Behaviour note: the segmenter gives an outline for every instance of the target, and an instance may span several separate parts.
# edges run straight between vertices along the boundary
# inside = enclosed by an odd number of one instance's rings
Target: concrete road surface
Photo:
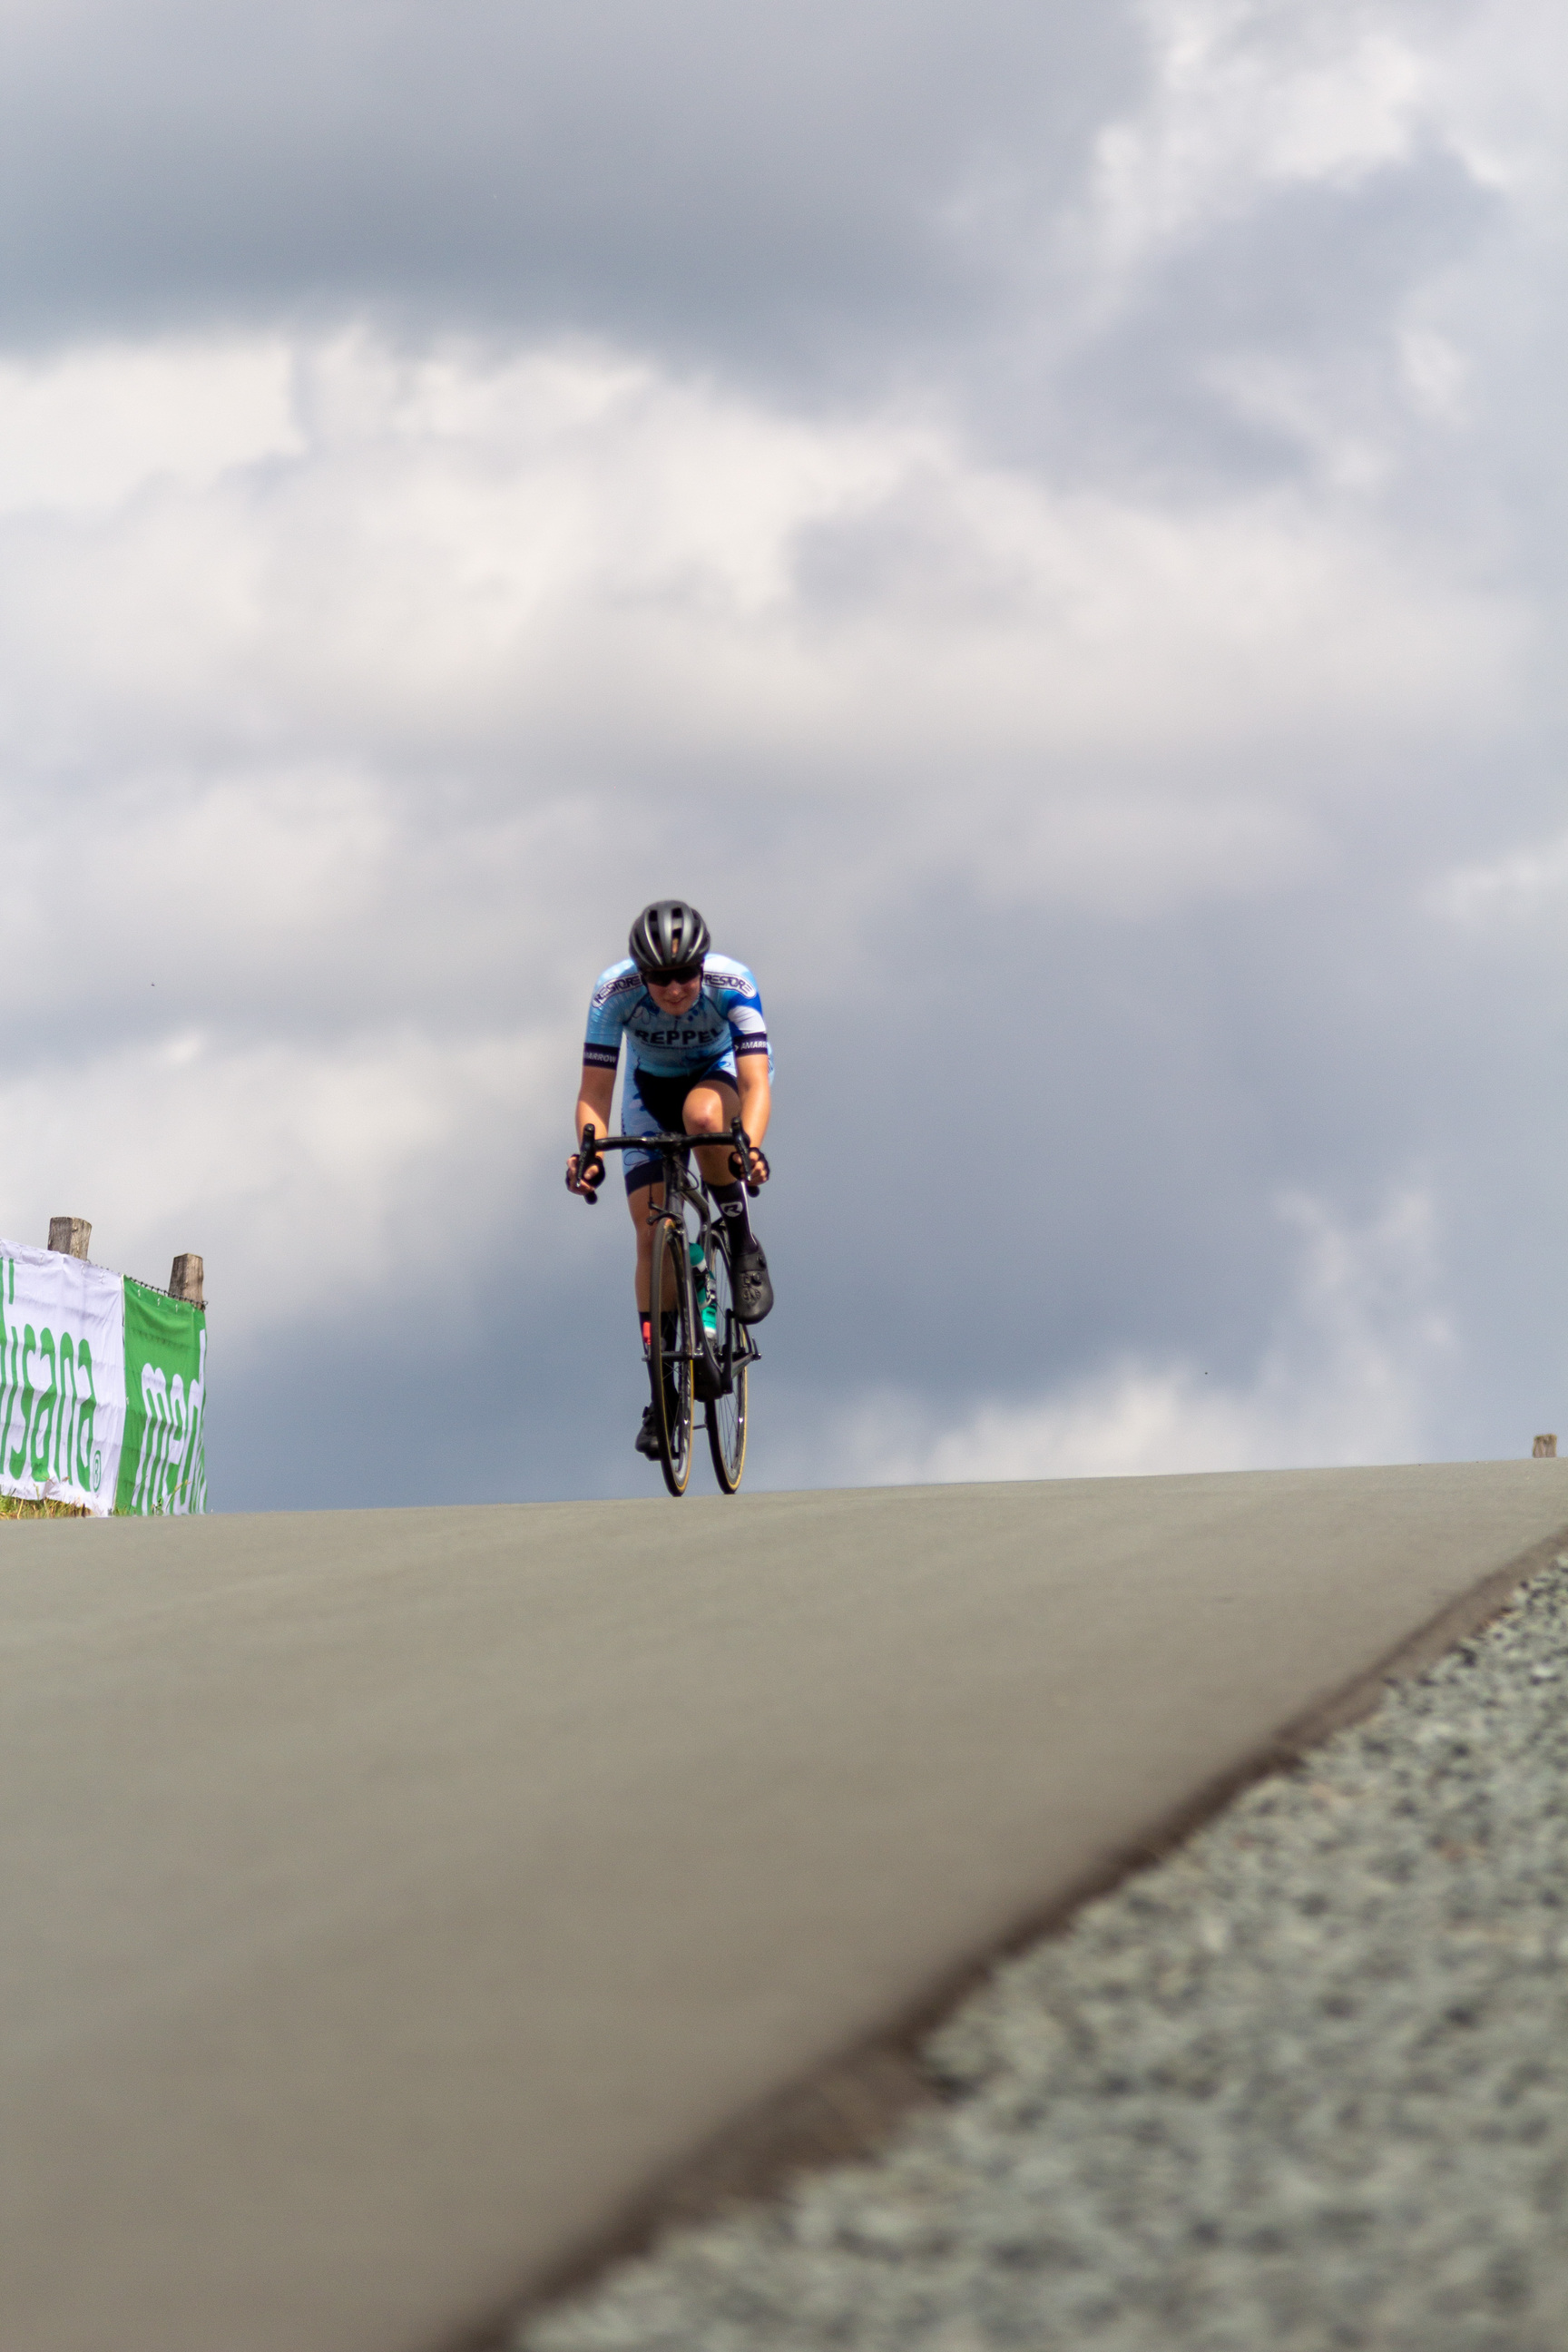
[[[200,1522],[0,1525],[0,2345],[5,2352],[434,2352],[495,2316],[730,2118],[900,2017],[1487,1576],[1568,1527],[1568,1462],[898,1490],[626,1504],[219,1518]]]

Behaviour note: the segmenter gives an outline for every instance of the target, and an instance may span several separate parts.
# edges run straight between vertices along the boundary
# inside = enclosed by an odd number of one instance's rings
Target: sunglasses
[[[652,972],[646,975],[649,984],[663,987],[684,985],[702,978],[702,966],[699,964],[678,970]]]

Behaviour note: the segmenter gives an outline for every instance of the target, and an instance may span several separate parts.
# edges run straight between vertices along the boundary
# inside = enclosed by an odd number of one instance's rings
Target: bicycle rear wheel
[[[661,1466],[668,1491],[677,1497],[684,1493],[690,1475],[693,1430],[693,1295],[685,1231],[681,1222],[662,1216],[654,1230],[651,1265],[649,1365],[656,1427],[659,1435]],[[661,1307],[668,1282],[673,1293],[673,1306]],[[673,1318],[672,1336],[668,1342],[665,1336],[667,1316]]]
[[[719,1383],[721,1392],[710,1397],[706,1408],[706,1423],[715,1475],[722,1492],[732,1495],[740,1486],[747,1442],[748,1361],[731,1362],[729,1381]],[[709,1346],[721,1375],[727,1354],[749,1355],[750,1335],[736,1315],[731,1264],[727,1246],[715,1231],[710,1239],[709,1263],[716,1311],[716,1330]]]

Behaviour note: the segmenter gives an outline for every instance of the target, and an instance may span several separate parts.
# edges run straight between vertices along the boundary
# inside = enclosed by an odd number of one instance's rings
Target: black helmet
[[[710,943],[710,931],[700,914],[688,903],[675,898],[652,902],[640,912],[629,934],[629,953],[644,974],[661,981],[694,977],[700,970]]]

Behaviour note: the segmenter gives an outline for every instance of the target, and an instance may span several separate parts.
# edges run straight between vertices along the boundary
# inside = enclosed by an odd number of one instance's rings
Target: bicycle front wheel
[[[659,1438],[661,1467],[668,1491],[677,1497],[685,1492],[691,1468],[693,1422],[693,1297],[686,1234],[680,1222],[663,1216],[654,1230],[651,1265],[651,1330],[649,1364],[655,1420]]]
[[[731,1265],[727,1247],[716,1231],[710,1236],[708,1255],[716,1326],[710,1346],[720,1373],[719,1393],[710,1396],[706,1408],[706,1423],[714,1472],[723,1493],[733,1494],[740,1485],[745,1458],[747,1429],[749,1332],[736,1316]],[[726,1363],[730,1366],[728,1379],[721,1378]]]

